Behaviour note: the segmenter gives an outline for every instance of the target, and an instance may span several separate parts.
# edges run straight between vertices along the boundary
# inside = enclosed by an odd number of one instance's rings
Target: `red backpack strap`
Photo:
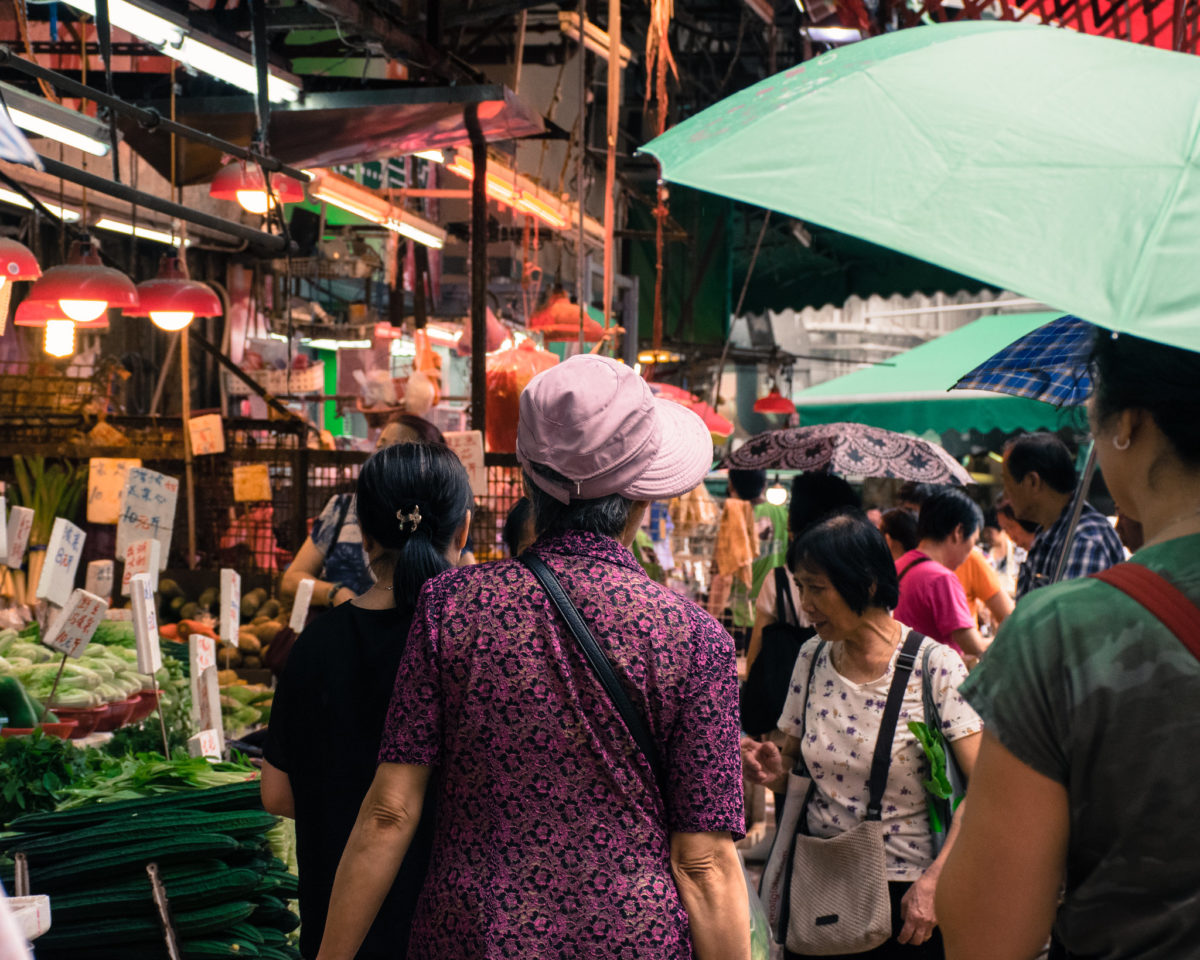
[[[1155,616],[1200,660],[1200,608],[1180,590],[1163,577],[1138,563],[1124,562],[1092,576],[1126,593]]]

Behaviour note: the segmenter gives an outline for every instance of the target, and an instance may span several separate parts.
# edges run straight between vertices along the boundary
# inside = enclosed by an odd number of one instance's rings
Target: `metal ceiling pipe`
[[[469,258],[470,319],[472,338],[471,369],[472,396],[471,405],[471,429],[481,431],[486,437],[486,348],[487,340],[486,317],[488,229],[486,182],[488,153],[478,116],[478,104],[469,104],[464,111],[464,121],[470,136],[474,174],[472,182],[471,223]]]
[[[135,120],[145,128],[174,134],[206,145],[240,159],[250,161],[273,173],[283,173],[307,184],[309,177],[303,170],[284,164],[275,158],[261,154],[164,117],[157,110],[142,108],[17,56],[7,47],[0,44],[0,65],[47,82],[72,96],[85,98]]]
[[[275,254],[294,252],[294,245],[281,236],[263,232],[236,222],[213,216],[185,206],[84,171],[43,155],[38,155],[47,173],[103,194],[117,198],[160,213],[243,239],[264,252]]]

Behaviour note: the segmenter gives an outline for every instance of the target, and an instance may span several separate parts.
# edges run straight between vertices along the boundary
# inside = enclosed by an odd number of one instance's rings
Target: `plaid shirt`
[[[1125,560],[1124,549],[1117,534],[1105,516],[1085,502],[1062,576],[1062,580],[1081,578],[1108,568]],[[1055,570],[1069,531],[1074,505],[1072,500],[1052,526],[1039,532],[1020,571],[1017,594],[1018,599],[1033,590],[1054,582]]]

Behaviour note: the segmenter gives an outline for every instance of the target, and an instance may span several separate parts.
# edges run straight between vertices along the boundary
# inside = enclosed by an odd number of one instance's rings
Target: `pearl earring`
[[[1115,449],[1122,451],[1129,449],[1131,442],[1131,438],[1127,437],[1125,438],[1123,443],[1118,441],[1117,437],[1112,437],[1112,443]]]

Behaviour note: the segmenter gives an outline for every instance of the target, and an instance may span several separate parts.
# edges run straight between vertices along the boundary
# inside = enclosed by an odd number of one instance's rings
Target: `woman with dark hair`
[[[1194,956],[1200,940],[1200,832],[1196,830],[1195,785],[1200,774],[1200,629],[1200,416],[1200,354],[1098,329],[1093,354],[1089,417],[1099,464],[1119,511],[1142,524],[1145,540],[1130,562],[1097,575],[1048,586],[1023,597],[982,664],[961,690],[987,724],[971,794],[972,806],[937,897],[953,957],[1021,958],[1035,955],[1053,929],[1056,943],[1051,955],[1149,960]],[[1126,577],[1143,579],[1157,595],[1174,598],[1179,621],[1169,628],[1154,606]],[[1139,772],[1150,756],[1152,780]]]
[[[445,438],[437,426],[424,418],[414,414],[400,413],[392,417],[382,429],[377,441],[376,450],[399,443],[445,444]]]
[[[906,553],[917,548],[919,541],[917,533],[917,521],[911,512],[905,509],[893,508],[883,514],[880,527],[893,558],[897,560]]]
[[[882,534],[863,515],[841,514],[814,525],[793,546],[793,570],[801,592],[801,608],[818,633],[802,647],[779,728],[787,736],[782,751],[773,743],[742,742],[746,775],[779,791],[785,784],[788,770],[806,769],[814,784],[799,827],[813,837],[830,839],[852,830],[868,816],[868,797],[875,749],[902,648],[913,654],[912,671],[898,696],[902,697],[890,751],[890,765],[880,803],[886,876],[891,906],[892,937],[866,953],[849,950],[824,955],[922,958],[943,956],[933,901],[938,875],[956,836],[960,815],[956,815],[941,852],[936,855],[923,782],[931,776],[924,748],[907,723],[927,721],[923,699],[928,664],[930,691],[941,718],[940,730],[965,776],[970,776],[979,742],[981,720],[956,692],[967,672],[960,658],[945,646],[915,634],[891,616],[900,591],[894,562]]]
[[[356,500],[366,554],[377,580],[365,594],[322,615],[300,634],[279,680],[264,753],[262,796],[266,810],[296,819],[302,923],[300,945],[304,957],[314,957],[321,942],[335,871],[360,806],[374,775],[387,708],[420,590],[428,579],[454,566],[470,521],[471,489],[460,459],[445,446],[405,443],[381,449],[363,465],[358,478]],[[356,955],[361,960],[402,957],[429,858],[432,812],[427,810],[411,849],[386,897],[385,906]]]

